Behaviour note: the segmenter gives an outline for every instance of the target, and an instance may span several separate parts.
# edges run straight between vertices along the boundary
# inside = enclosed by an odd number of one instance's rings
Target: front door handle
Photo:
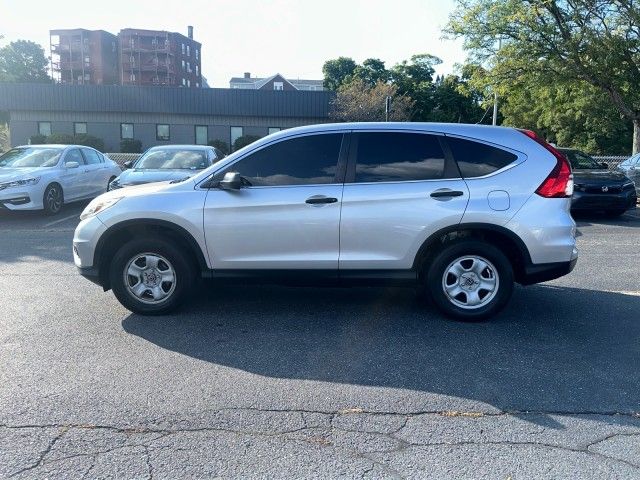
[[[305,202],[308,204],[326,204],[335,203],[339,200],[338,199],[333,197],[324,197],[315,196],[308,198]]]
[[[436,198],[458,197],[464,195],[464,192],[460,191],[450,190],[436,190],[430,194],[431,197]]]

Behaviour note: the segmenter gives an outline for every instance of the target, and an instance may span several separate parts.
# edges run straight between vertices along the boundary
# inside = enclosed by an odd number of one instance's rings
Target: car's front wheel
[[[513,270],[509,260],[502,252],[489,243],[475,240],[463,240],[451,244],[435,255],[426,271],[426,288],[430,297],[438,308],[448,316],[467,321],[477,321],[486,319],[496,314],[506,305],[513,291]]]
[[[45,215],[55,215],[59,213],[63,207],[64,201],[63,193],[62,189],[58,184],[52,183],[46,187],[43,197],[43,207]]]
[[[189,257],[172,244],[161,239],[141,238],[126,243],[118,250],[111,263],[110,276],[111,286],[115,295],[122,305],[136,313],[148,315],[164,314],[180,306],[193,290],[195,283],[195,269]]]

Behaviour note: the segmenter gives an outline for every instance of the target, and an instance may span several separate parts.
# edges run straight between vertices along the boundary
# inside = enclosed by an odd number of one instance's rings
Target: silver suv
[[[528,131],[475,125],[412,123],[341,123],[294,128],[271,135],[240,150],[189,179],[127,188],[104,194],[90,203],[82,214],[73,241],[74,258],[80,273],[113,293],[126,308],[141,314],[162,314],[182,304],[203,277],[226,281],[251,279],[309,285],[320,283],[418,286],[447,315],[468,320],[486,319],[505,307],[515,283],[528,284],[549,280],[570,273],[577,260],[574,222],[569,212],[572,183],[571,167],[563,155]]]

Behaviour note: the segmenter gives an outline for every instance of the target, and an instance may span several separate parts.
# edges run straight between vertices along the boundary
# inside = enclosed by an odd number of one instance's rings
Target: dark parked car
[[[136,162],[124,162],[125,171],[109,184],[109,190],[114,190],[123,187],[163,181],[180,180],[191,176],[208,167],[225,156],[215,147],[194,145],[168,145],[149,148]]]
[[[634,182],[621,172],[609,170],[606,163],[599,163],[588,155],[576,149],[561,148],[559,149],[569,160],[573,169],[574,183],[574,191],[571,206],[571,211],[604,211],[608,216],[620,216],[629,209],[636,207],[637,197]]]

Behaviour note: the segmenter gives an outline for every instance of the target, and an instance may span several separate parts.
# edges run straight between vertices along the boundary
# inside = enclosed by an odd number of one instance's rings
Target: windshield
[[[8,151],[0,157],[0,168],[15,168],[52,167],[56,166],[63,150],[59,148],[45,148],[29,147],[27,148],[15,148]]]
[[[209,164],[205,151],[191,150],[186,150],[168,149],[166,150],[153,150],[149,151],[142,156],[135,165],[135,169],[183,169],[196,170],[206,168]]]
[[[599,164],[590,156],[582,152],[575,150],[564,150],[562,153],[567,157],[573,169],[602,169],[603,167]]]

